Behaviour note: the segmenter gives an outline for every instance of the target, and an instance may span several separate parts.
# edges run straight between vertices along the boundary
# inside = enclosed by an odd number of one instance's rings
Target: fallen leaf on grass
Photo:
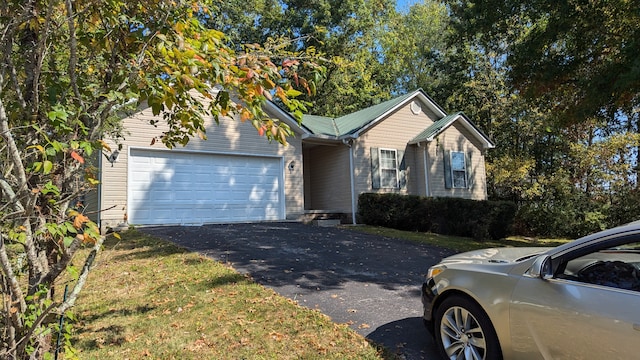
[[[272,332],[268,335],[272,336],[270,337],[276,341],[282,341],[285,336],[283,334],[275,332]]]

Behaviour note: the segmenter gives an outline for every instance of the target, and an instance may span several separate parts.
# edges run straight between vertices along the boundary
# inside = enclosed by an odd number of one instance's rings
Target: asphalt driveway
[[[419,289],[427,268],[452,252],[439,248],[331,227],[320,227],[291,222],[244,224],[208,225],[197,227],[156,227],[142,228],[144,232],[169,240],[191,250],[229,264],[239,272],[250,274],[255,281],[307,307],[317,309],[331,317],[334,322],[347,324],[357,332],[408,359],[439,359],[433,342],[422,325],[420,295]]]

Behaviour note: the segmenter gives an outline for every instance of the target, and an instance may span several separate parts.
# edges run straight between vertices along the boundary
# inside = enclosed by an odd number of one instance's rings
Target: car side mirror
[[[552,278],[553,274],[551,261],[551,257],[548,255],[539,255],[535,260],[529,272],[530,276],[547,280]]]

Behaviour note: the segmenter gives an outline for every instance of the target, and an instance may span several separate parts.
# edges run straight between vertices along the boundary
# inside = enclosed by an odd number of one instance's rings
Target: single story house
[[[97,192],[86,199],[89,206],[101,209],[96,219],[102,229],[127,227],[131,225],[199,224],[303,219],[305,215],[326,212],[343,214],[343,220],[356,223],[358,194],[365,192],[389,192],[437,197],[459,197],[473,199],[486,199],[485,150],[495,147],[493,142],[462,113],[447,114],[421,89],[339,118],[305,115],[301,125],[289,114],[270,102],[265,105],[269,115],[289,124],[295,133],[287,146],[261,138],[249,122],[221,121],[219,125],[211,119],[207,125],[207,141],[195,137],[183,148],[168,149],[160,143],[151,144],[151,139],[163,130],[150,124],[154,118],[151,109],[144,109],[122,121],[128,134],[118,153],[99,158],[101,183]]]

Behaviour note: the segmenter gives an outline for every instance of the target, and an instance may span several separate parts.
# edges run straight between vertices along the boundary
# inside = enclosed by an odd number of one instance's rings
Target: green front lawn
[[[351,230],[368,233],[393,238],[403,239],[446,248],[457,252],[461,252],[493,247],[527,247],[531,246],[540,247],[553,247],[571,241],[567,239],[537,239],[518,237],[512,237],[505,239],[494,241],[476,241],[470,238],[449,236],[441,235],[433,233],[425,233],[405,231],[374,226],[362,225],[345,225],[341,227]]]

